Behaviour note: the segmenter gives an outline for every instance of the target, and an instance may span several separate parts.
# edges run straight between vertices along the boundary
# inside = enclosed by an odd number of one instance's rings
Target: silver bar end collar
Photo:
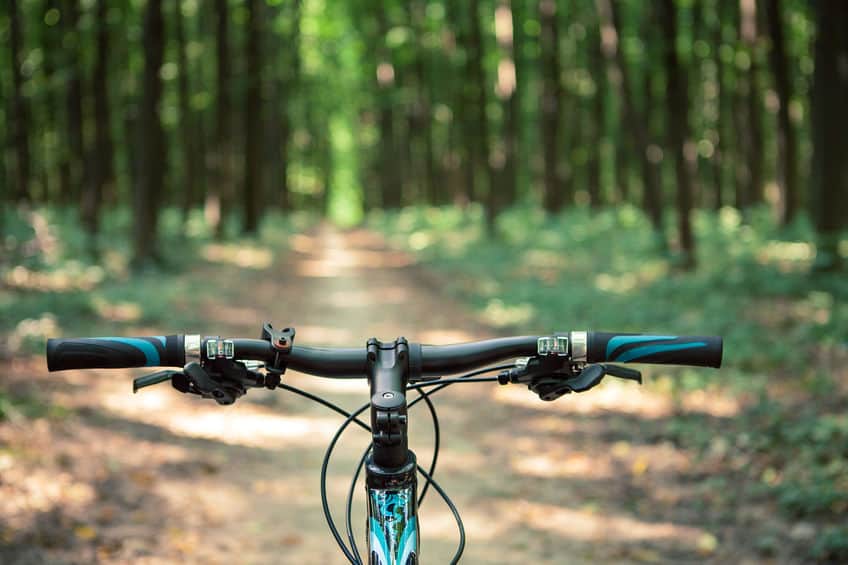
[[[200,361],[201,336],[196,334],[194,335],[184,335],[184,346],[186,363],[191,360]]]
[[[569,333],[571,341],[571,360],[577,363],[583,363],[587,362],[588,339],[588,335],[586,331],[573,331]]]

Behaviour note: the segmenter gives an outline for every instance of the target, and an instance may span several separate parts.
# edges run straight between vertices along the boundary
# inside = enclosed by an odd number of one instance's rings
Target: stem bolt
[[[385,399],[390,399],[394,397],[394,393],[390,392],[384,392],[381,396]]]

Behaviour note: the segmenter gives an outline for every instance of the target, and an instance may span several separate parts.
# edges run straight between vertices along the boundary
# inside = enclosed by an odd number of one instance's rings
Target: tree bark
[[[763,160],[764,156],[762,119],[762,101],[760,79],[756,0],[740,0],[740,36],[743,45],[749,56],[750,64],[745,80],[747,87],[745,92],[746,98],[747,131],[748,181],[746,192],[748,205],[762,202],[764,198]]]
[[[716,127],[717,131],[717,140],[715,144],[713,159],[715,171],[715,185],[713,205],[714,209],[718,210],[724,206],[725,180],[724,172],[726,163],[732,159],[729,149],[731,136],[728,130],[728,116],[731,110],[728,104],[729,100],[725,80],[726,69],[721,54],[721,48],[723,44],[723,17],[728,0],[720,0],[712,32],[712,49],[714,56],[716,79],[716,96],[718,107],[718,111]]]
[[[848,97],[848,36],[845,32],[848,21],[848,4],[842,0],[820,0],[816,5],[817,36],[815,46],[815,63],[811,98],[813,142],[812,181],[812,204],[814,221],[818,235],[818,250],[816,260],[816,269],[824,271],[838,270],[844,264],[839,251],[840,232],[848,226],[848,146],[845,142],[845,125],[848,121],[848,112],[845,102]]]
[[[780,218],[783,225],[790,223],[797,213],[798,201],[798,153],[795,128],[792,123],[789,111],[792,95],[792,89],[785,43],[785,35],[780,0],[768,0],[767,13],[769,30],[771,38],[770,61],[774,80],[774,84],[779,103],[777,120],[778,166],[781,194]]]
[[[663,31],[665,38],[665,50],[664,57],[667,80],[666,100],[670,118],[668,125],[668,138],[675,161],[675,173],[677,185],[677,205],[678,227],[682,257],[681,266],[685,269],[695,268],[695,243],[690,219],[692,204],[692,176],[687,156],[687,144],[689,140],[687,80],[678,59],[676,44],[678,26],[676,9],[674,0],[661,0],[661,18]]]
[[[499,0],[495,10],[495,28],[497,41],[501,52],[497,73],[496,94],[500,98],[504,113],[503,124],[502,147],[496,152],[493,165],[498,183],[491,188],[500,196],[499,206],[506,207],[513,205],[517,196],[517,160],[520,131],[520,110],[516,56],[517,34],[521,32],[515,28],[516,18],[514,12],[518,3],[511,0]]]
[[[279,121],[272,122],[272,128],[275,122],[279,124],[279,130],[276,134],[279,140],[279,153],[277,157],[279,164],[278,174],[276,179],[279,183],[278,192],[281,209],[288,211],[291,207],[290,188],[288,176],[289,169],[292,126],[291,114],[292,110],[292,101],[300,83],[300,44],[301,0],[293,0],[289,17],[291,24],[290,36],[284,38],[286,49],[291,55],[289,60],[287,57],[288,68],[280,72],[275,79],[278,98],[273,101],[272,107],[276,109]]]
[[[467,55],[468,75],[473,89],[474,111],[473,126],[475,134],[473,150],[476,158],[472,159],[484,169],[484,182],[483,189],[476,198],[485,202],[485,211],[486,225],[489,233],[493,233],[495,220],[498,212],[499,203],[496,192],[494,180],[494,173],[490,163],[489,127],[486,112],[486,92],[487,84],[483,67],[484,49],[480,19],[479,0],[470,0],[468,7],[470,22],[470,30]]]
[[[563,90],[560,78],[561,69],[559,53],[559,40],[557,16],[557,5],[555,0],[540,0],[538,5],[541,30],[540,36],[542,85],[540,105],[541,137],[544,166],[544,182],[543,205],[547,213],[558,213],[565,203],[564,187],[559,172],[559,161],[561,145],[559,132],[562,113]]]
[[[400,155],[396,148],[395,135],[395,125],[393,89],[395,84],[395,70],[390,53],[385,43],[389,27],[382,4],[376,8],[378,21],[376,48],[377,62],[375,79],[377,84],[377,98],[379,107],[378,126],[380,134],[380,147],[379,168],[382,206],[391,209],[399,208],[402,203],[402,184],[398,162]]]
[[[247,0],[246,48],[245,54],[247,77],[247,85],[245,99],[245,138],[244,183],[244,216],[243,233],[253,234],[257,233],[260,211],[259,197],[262,183],[261,129],[262,98],[261,93],[262,83],[260,5],[254,0]]]
[[[197,203],[200,172],[198,157],[198,136],[195,116],[191,107],[190,98],[191,87],[187,57],[187,45],[184,19],[181,0],[175,0],[174,5],[174,19],[177,48],[179,121],[178,126],[181,145],[182,169],[182,199],[183,221],[185,222],[192,207]]]
[[[83,132],[83,99],[82,74],[80,68],[82,53],[79,36],[79,0],[65,0],[62,19],[66,22],[65,32],[66,40],[63,46],[65,53],[68,79],[66,100],[67,114],[68,139],[70,158],[70,192],[64,196],[67,202],[78,202],[84,185],[90,178],[86,165],[86,155]]]
[[[226,210],[230,200],[229,196],[232,191],[232,146],[230,120],[231,116],[231,106],[230,87],[231,79],[229,45],[229,13],[227,0],[215,0],[216,28],[216,70],[215,167],[216,179],[208,186],[205,207],[205,215],[217,238],[222,238]]]
[[[145,12],[143,31],[143,48],[145,55],[140,116],[141,139],[140,148],[140,181],[136,187],[134,198],[134,263],[137,268],[159,258],[159,253],[156,247],[156,239],[159,209],[161,205],[161,191],[165,176],[165,148],[159,108],[162,91],[160,72],[163,61],[165,32],[161,5],[163,0],[148,0]]]
[[[10,48],[13,82],[12,101],[13,115],[11,119],[16,160],[14,197],[19,201],[31,201],[30,178],[31,169],[29,131],[30,123],[30,111],[28,102],[23,94],[24,80],[22,69],[23,57],[22,49],[24,41],[20,10],[17,0],[10,0]]]
[[[436,181],[436,174],[435,155],[432,135],[432,104],[428,87],[431,81],[426,63],[427,48],[423,38],[426,21],[426,5],[422,0],[415,0],[407,4],[408,17],[413,34],[413,43],[415,47],[413,66],[415,80],[414,85],[415,96],[410,111],[410,124],[413,130],[411,134],[418,138],[419,151],[423,154],[423,173],[420,185],[421,190],[419,196],[422,202],[435,203]]]
[[[595,86],[591,102],[591,110],[588,114],[590,123],[588,168],[587,173],[587,188],[590,207],[597,208],[601,203],[601,150],[603,142],[606,113],[605,101],[607,86],[606,70],[604,65],[601,42],[600,26],[597,33],[590,36],[589,55],[589,67]],[[620,159],[617,147],[616,156],[616,162]],[[620,178],[615,180],[620,183]]]
[[[96,7],[96,17],[97,51],[92,84],[93,90],[95,126],[95,142],[91,182],[86,183],[83,189],[83,219],[91,238],[97,235],[99,229],[101,204],[109,186],[114,182],[114,173],[113,158],[114,148],[111,132],[111,115],[107,81],[109,48],[108,11],[108,0],[98,0]]]

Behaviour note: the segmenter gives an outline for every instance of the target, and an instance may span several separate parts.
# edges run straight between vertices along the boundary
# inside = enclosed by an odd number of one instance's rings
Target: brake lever
[[[636,381],[640,384],[642,383],[642,377],[640,371],[616,365],[600,364],[586,365],[575,377],[565,380],[564,384],[574,392],[583,392],[592,388],[601,382],[604,376],[608,375],[624,379]]]
[[[178,371],[168,370],[162,370],[133,379],[133,393],[137,393],[140,389],[171,380],[174,375],[179,373]]]

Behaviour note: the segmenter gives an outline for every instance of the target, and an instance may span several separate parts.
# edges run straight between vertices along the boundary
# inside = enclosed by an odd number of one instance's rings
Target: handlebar
[[[409,344],[410,377],[437,376],[462,372],[511,358],[542,354],[542,347],[561,347],[548,352],[569,356],[574,363],[604,362],[670,364],[720,368],[722,356],[722,338],[715,336],[704,337],[573,331],[549,336],[518,336],[447,345]],[[49,371],[92,368],[124,368],[148,366],[181,367],[190,359],[206,355],[206,344],[211,338],[202,338],[197,335],[170,335],[131,338],[113,337],[48,339],[46,352]],[[287,366],[294,370],[314,375],[333,378],[362,377],[366,374],[367,348],[332,348],[293,346],[287,356]],[[278,353],[270,341],[262,339],[233,339],[225,341],[233,346],[226,356],[241,360],[252,360],[270,363]]]

